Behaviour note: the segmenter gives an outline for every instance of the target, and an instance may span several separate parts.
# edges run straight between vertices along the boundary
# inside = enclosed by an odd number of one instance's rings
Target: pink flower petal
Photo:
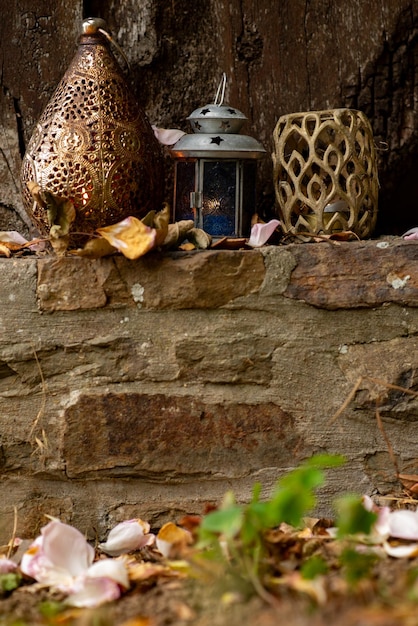
[[[72,527],[57,521],[53,521],[41,529],[41,535],[31,545],[22,558],[20,567],[23,573],[44,584],[65,590],[72,588],[74,577],[84,574],[93,561],[94,555],[94,550],[79,531]]]
[[[127,569],[124,561],[115,559],[104,559],[94,562],[87,571],[87,576],[90,578],[107,578],[112,580],[126,589],[130,587]]]
[[[378,516],[374,526],[375,530],[381,537],[385,538],[390,535],[390,519],[391,513],[389,507],[382,507],[374,511]]]
[[[118,584],[114,581],[108,578],[94,577],[87,577],[78,579],[71,594],[67,597],[66,604],[72,606],[82,608],[93,608],[117,599],[121,596],[121,590]]]
[[[396,558],[409,558],[413,557],[418,556],[418,544],[403,545],[393,546],[388,543],[389,542],[384,542],[383,547],[385,552],[390,556]]]
[[[154,125],[153,124],[152,128],[156,137],[161,144],[166,145],[172,145],[176,143],[180,138],[186,134],[186,133],[178,129],[167,129],[159,128]]]
[[[33,578],[39,582],[47,585],[52,584],[59,578],[60,583],[71,585],[72,581],[72,577],[65,570],[58,573],[50,560],[46,558],[43,549],[43,536],[38,536],[23,555],[21,560],[20,567],[22,573]]]
[[[14,562],[7,558],[0,557],[0,575],[3,574],[7,574],[13,572],[17,569],[17,565]]]
[[[93,562],[94,556],[94,549],[87,542],[84,536],[78,530],[71,526],[57,521],[52,521],[40,531],[44,537],[43,548],[45,555],[56,567],[60,567],[66,570],[73,576],[77,576],[83,574]]]
[[[251,234],[249,239],[246,244],[251,247],[260,247],[264,245],[270,238],[273,233],[280,224],[280,223],[277,219],[273,219],[268,222],[264,224],[262,223],[258,223],[254,224],[251,230]]]
[[[381,507],[377,506],[369,496],[364,495],[362,499],[364,508],[368,511],[377,514],[377,519],[374,525],[374,529],[380,537],[385,538],[389,536],[389,520],[391,515],[389,507]]]
[[[390,513],[388,524],[389,528],[389,534],[391,537],[408,540],[418,541],[418,511],[402,510],[394,511]]]
[[[109,534],[106,542],[99,544],[100,549],[111,556],[118,556],[125,553],[140,549],[146,545],[151,545],[154,540],[154,535],[148,533],[150,529],[149,524],[140,519],[133,519],[122,522],[112,529]]]
[[[402,236],[405,240],[417,240],[418,238],[418,227],[414,227],[405,232]]]
[[[21,245],[28,243],[28,240],[24,238],[21,234],[16,231],[3,231],[1,232],[0,233],[0,241],[2,242],[15,243]]]

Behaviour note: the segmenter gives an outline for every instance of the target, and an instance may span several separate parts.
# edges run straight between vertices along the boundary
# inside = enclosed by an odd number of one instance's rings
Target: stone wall
[[[79,258],[25,257],[0,260],[0,408],[2,424],[0,435],[0,540],[9,539],[16,507],[19,536],[32,536],[46,521],[45,514],[54,515],[88,533],[101,536],[118,521],[139,516],[156,526],[185,512],[202,513],[207,502],[218,502],[226,490],[233,489],[241,501],[249,497],[253,482],[260,481],[266,496],[278,477],[314,452],[344,453],[347,458],[346,466],[332,471],[320,496],[320,512],[329,514],[335,497],[346,491],[387,494],[401,490],[383,435],[376,422],[376,401],[401,472],[417,474],[418,448],[416,433],[418,398],[394,388],[418,389],[418,245],[395,238],[376,241],[341,243],[295,244],[251,250],[161,254],[152,253],[135,262],[116,256],[96,261]],[[357,384],[357,390],[338,420],[331,420]]]

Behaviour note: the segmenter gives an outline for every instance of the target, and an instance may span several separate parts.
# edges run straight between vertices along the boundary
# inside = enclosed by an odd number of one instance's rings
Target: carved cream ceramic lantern
[[[274,131],[274,184],[282,227],[285,233],[299,236],[308,240],[314,235],[328,235],[349,230],[361,238],[370,237],[376,224],[378,197],[378,181],[376,160],[372,129],[369,121],[363,112],[350,109],[333,109],[290,114],[280,117]]]

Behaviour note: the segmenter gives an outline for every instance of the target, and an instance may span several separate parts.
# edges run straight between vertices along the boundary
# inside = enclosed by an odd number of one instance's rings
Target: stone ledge
[[[99,308],[109,304],[113,306],[131,305],[146,309],[158,309],[217,308],[238,297],[257,291],[264,278],[263,256],[257,251],[204,251],[191,253],[151,254],[133,262],[118,256],[99,260],[90,260],[82,258],[44,259],[38,261],[38,281],[37,292],[39,307],[41,311],[74,310]]]
[[[294,244],[251,251],[211,251],[187,253],[150,254],[134,262],[129,261],[120,256],[97,260],[67,257],[59,260],[51,258],[37,260],[38,274],[37,297],[40,310],[46,312],[91,309],[107,306],[134,306],[145,309],[209,309],[222,307],[235,300],[256,293],[262,297],[274,293],[283,293],[286,297],[305,301],[314,306],[327,309],[374,307],[390,301],[410,306],[418,306],[418,247],[416,243],[393,238],[389,241],[327,242],[316,244]]]

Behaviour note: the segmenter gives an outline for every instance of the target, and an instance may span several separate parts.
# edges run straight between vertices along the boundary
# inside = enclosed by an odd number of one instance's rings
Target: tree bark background
[[[123,49],[131,66],[129,80],[151,122],[163,127],[176,127],[188,130],[186,118],[197,107],[212,102],[223,71],[228,77],[226,101],[247,115],[248,122],[242,131],[259,139],[269,151],[259,170],[258,209],[264,217],[275,211],[271,158],[273,130],[280,115],[293,112],[349,106],[364,111],[371,121],[377,146],[380,186],[378,233],[397,234],[418,223],[415,207],[418,201],[418,48],[418,0],[248,0],[121,0],[0,0],[0,229],[16,226],[20,231],[27,229],[28,222],[23,212],[20,196],[19,172],[21,159],[36,122],[73,56],[82,18],[94,15],[105,18],[114,38]],[[173,164],[167,159],[167,188],[170,196]]]

